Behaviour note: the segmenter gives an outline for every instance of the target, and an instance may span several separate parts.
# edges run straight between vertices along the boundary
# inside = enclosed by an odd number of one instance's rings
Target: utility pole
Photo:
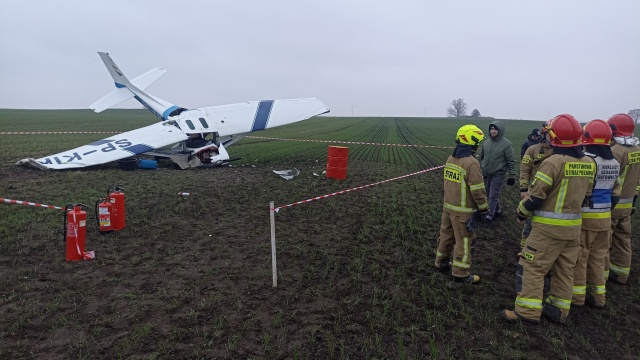
[[[431,108],[429,107],[427,107],[423,105],[424,109],[424,116],[426,119],[427,115],[427,110]]]
[[[351,108],[352,118],[354,115],[354,107],[358,106],[359,105],[351,104]]]

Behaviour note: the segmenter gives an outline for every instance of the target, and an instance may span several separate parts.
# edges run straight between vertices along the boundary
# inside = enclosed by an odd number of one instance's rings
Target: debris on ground
[[[273,172],[281,177],[286,180],[289,180],[300,174],[300,172],[298,169],[294,168],[295,169],[287,170],[273,170]]]

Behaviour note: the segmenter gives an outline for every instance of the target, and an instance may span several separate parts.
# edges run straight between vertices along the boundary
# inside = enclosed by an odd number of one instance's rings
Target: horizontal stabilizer
[[[152,69],[141,75],[133,79],[131,82],[134,86],[141,90],[144,90],[167,72],[164,68],[157,67]]]
[[[111,107],[130,99],[134,97],[134,94],[126,88],[116,88],[103,97],[92,104],[89,107],[97,113],[99,113]]]
[[[140,101],[147,101],[149,96],[143,92],[146,88],[167,72],[165,69],[160,67],[154,68],[139,76],[130,81],[126,77],[113,61],[108,53],[98,52],[114,81],[116,88],[100,99],[89,106],[93,110],[98,113],[132,98],[137,95],[139,97],[144,99]],[[157,113],[161,113],[173,104],[168,104],[160,102],[163,105],[155,106],[151,105]],[[151,104],[142,102],[146,108]],[[154,98],[158,103],[158,100]]]

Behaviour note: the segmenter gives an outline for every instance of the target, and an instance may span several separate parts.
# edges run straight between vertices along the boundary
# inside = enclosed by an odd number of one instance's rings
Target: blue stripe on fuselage
[[[265,101],[260,101],[255,115],[254,120],[251,131],[256,131],[263,130],[266,128],[274,102],[273,100],[263,100]]]
[[[135,95],[134,98],[144,106],[151,112],[159,118],[164,121],[166,119],[162,117],[162,115],[155,111],[152,107],[139,97],[140,96]]]
[[[170,113],[179,108],[179,107],[174,105],[165,110],[162,115],[163,120],[169,119],[168,118]]]
[[[137,144],[135,145],[129,146],[123,149],[137,155],[146,152],[154,150],[154,148],[148,145],[144,144]]]

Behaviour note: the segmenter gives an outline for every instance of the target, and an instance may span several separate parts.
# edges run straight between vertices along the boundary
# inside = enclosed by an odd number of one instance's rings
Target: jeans
[[[495,216],[495,213],[501,213],[502,211],[499,203],[499,199],[501,192],[505,179],[505,175],[497,175],[493,176],[483,176],[484,180],[485,188],[488,196],[489,214],[492,218]]]

